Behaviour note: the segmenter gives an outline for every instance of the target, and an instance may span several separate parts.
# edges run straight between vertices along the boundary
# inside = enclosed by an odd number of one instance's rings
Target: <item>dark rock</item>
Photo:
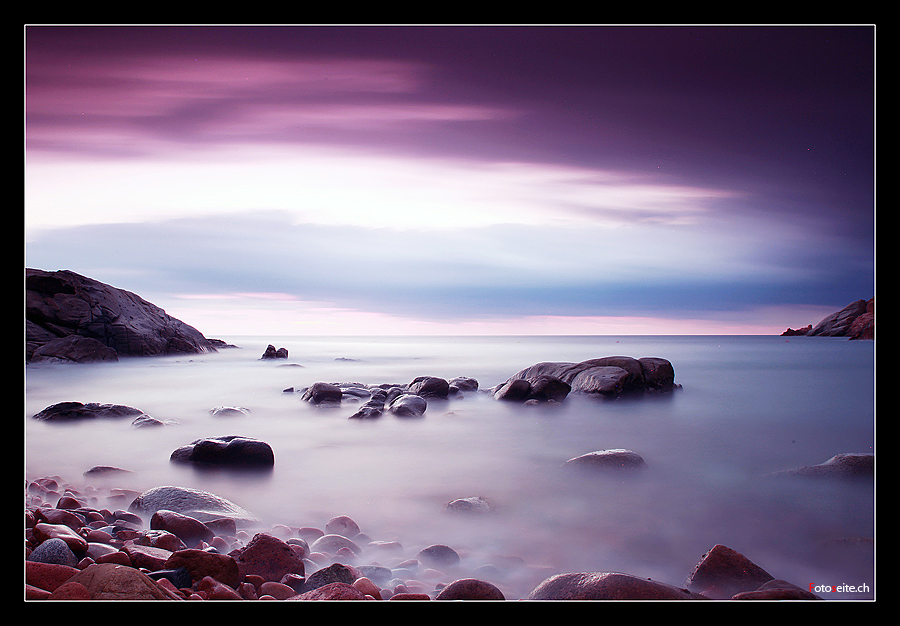
[[[811,324],[803,328],[797,329],[793,329],[789,328],[780,335],[782,336],[804,336],[808,334],[813,329]]]
[[[408,386],[407,389],[409,393],[421,396],[425,398],[447,398],[449,393],[449,384],[447,380],[441,378],[428,376],[416,377]]]
[[[773,579],[763,584],[756,591],[742,592],[734,595],[731,599],[734,600],[821,600],[822,598],[811,592],[783,580]]]
[[[314,405],[323,404],[340,403],[343,397],[343,393],[340,387],[334,384],[322,382],[316,382],[304,391],[301,399]]]
[[[288,574],[305,575],[305,568],[303,559],[285,542],[267,533],[257,533],[246,546],[230,553],[237,563],[240,574],[242,579],[249,575],[256,575],[262,577],[265,581],[279,582]]]
[[[717,545],[704,555],[688,577],[686,583],[688,589],[714,599],[727,599],[739,593],[753,591],[774,578],[773,576],[752,562],[742,554],[723,545]]]
[[[628,574],[599,572],[595,573],[566,573],[553,576],[540,583],[528,596],[527,600],[700,600],[709,598],[699,594],[666,583],[636,577]]]
[[[451,393],[456,392],[466,393],[467,392],[474,392],[478,390],[479,384],[476,379],[468,377],[455,377],[449,381],[449,384]]]
[[[288,358],[288,350],[284,347],[276,349],[275,346],[270,344],[267,347],[260,359],[284,359]]]
[[[82,342],[78,337],[92,339],[113,350],[119,356],[148,356],[215,352],[216,348],[198,330],[166,314],[164,310],[131,293],[66,270],[51,272],[26,268],[26,360],[31,361],[35,354],[45,359],[48,351],[61,355],[104,354],[94,344]],[[47,345],[70,336],[76,336],[74,343]],[[107,353],[104,360],[112,356]]]
[[[27,558],[27,560],[35,562],[55,564],[75,567],[79,560],[67,543],[62,538],[50,538],[39,544]]]
[[[138,409],[124,405],[91,403],[84,404],[72,401],[58,403],[48,407],[33,416],[33,419],[47,421],[59,421],[83,419],[136,417],[144,413]]]
[[[806,335],[810,336],[842,337],[861,338],[874,338],[874,297],[868,301],[864,300],[859,300],[828,316],[815,325]],[[856,326],[853,324],[862,316],[866,316]]]
[[[269,444],[261,440],[235,435],[204,438],[196,440],[172,452],[170,459],[175,462],[190,462],[202,465],[238,467],[270,467],[274,465],[274,452]]]
[[[84,472],[84,476],[89,476],[106,475],[118,473],[131,473],[131,471],[111,466],[95,466]]]
[[[131,426],[135,428],[139,428],[161,426],[166,425],[162,421],[144,414],[139,416],[134,420],[132,422]]]
[[[353,568],[343,564],[337,563],[318,570],[308,576],[302,587],[301,593],[307,593],[328,585],[338,583],[350,585],[356,580],[357,576]]]
[[[236,560],[230,555],[221,554],[193,548],[183,549],[171,554],[159,570],[174,570],[185,569],[189,574],[191,580],[194,584],[207,577],[211,577],[235,589],[239,584],[242,578]]]
[[[500,589],[488,582],[471,578],[469,579],[462,579],[454,581],[442,589],[435,598],[435,600],[484,600],[501,601],[506,599]]]
[[[219,406],[209,410],[209,414],[215,417],[225,417],[242,416],[250,414],[250,410],[242,407]]]
[[[202,522],[192,517],[174,511],[164,510],[158,510],[150,517],[150,530],[162,530],[173,534],[183,541],[188,548],[195,548],[202,542],[209,542],[214,536],[213,532]]]
[[[421,562],[439,567],[454,566],[460,563],[460,559],[459,554],[454,550],[448,546],[441,544],[435,544],[425,548],[418,553],[416,557]]]
[[[427,401],[422,396],[411,394],[401,394],[394,398],[388,406],[388,410],[393,414],[399,417],[421,417],[427,409]]]
[[[73,363],[104,362],[118,362],[118,354],[116,350],[107,346],[97,339],[75,335],[70,335],[65,337],[54,339],[35,348],[30,359],[31,363],[44,362]]]
[[[528,380],[519,378],[513,378],[495,388],[493,392],[493,397],[498,400],[514,402],[523,402],[527,400],[531,392],[531,385]]]
[[[334,582],[289,598],[288,601],[336,600],[340,601],[355,600],[365,600],[367,596],[354,587],[350,583]]]
[[[381,389],[377,389],[372,391],[371,395],[368,401],[359,408],[354,414],[350,416],[350,419],[375,419],[381,417],[385,408],[385,401],[388,393]]]
[[[191,575],[187,568],[183,567],[178,567],[171,569],[163,569],[150,572],[147,575],[153,580],[168,579],[177,589],[190,588],[192,584],[192,580]]]
[[[148,519],[155,512],[161,510],[171,510],[187,515],[205,523],[223,518],[234,520],[235,524],[252,525],[261,522],[256,516],[228,500],[209,492],[188,488],[173,486],[161,486],[143,492],[129,505],[129,510]]]

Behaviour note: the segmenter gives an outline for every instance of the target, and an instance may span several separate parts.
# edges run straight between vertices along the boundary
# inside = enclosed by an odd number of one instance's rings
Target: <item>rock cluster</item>
[[[835,337],[846,337],[850,339],[874,339],[874,297],[867,301],[862,299],[851,303],[842,309],[826,317],[813,327],[810,323],[806,328],[797,329],[788,328],[781,336],[812,336]]]
[[[506,381],[491,390],[496,399],[518,402],[559,402],[570,393],[588,394],[600,397],[613,398],[628,394],[671,392],[680,387],[674,381],[674,368],[668,360],[657,357],[634,358],[626,356],[609,356],[575,363],[565,362],[546,362],[535,364],[516,373]]]
[[[67,270],[52,272],[35,269],[25,269],[26,299],[26,362],[50,361],[68,362],[116,361],[119,356],[151,356],[175,354],[196,354],[216,351],[214,344],[193,327],[168,315],[165,311],[136,295]]]

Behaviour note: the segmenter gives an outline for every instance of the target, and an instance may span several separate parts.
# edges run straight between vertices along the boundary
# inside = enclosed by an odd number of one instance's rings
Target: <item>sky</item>
[[[24,26],[24,266],[50,270],[68,269],[138,294],[211,337],[238,335],[488,334],[776,334],[816,322],[875,290],[875,27],[869,26],[154,26]]]

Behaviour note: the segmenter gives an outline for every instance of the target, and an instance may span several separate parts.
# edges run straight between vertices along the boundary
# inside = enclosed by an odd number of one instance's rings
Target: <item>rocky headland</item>
[[[851,303],[842,309],[826,317],[814,326],[811,324],[803,328],[797,329],[788,328],[781,336],[811,336],[834,337],[846,337],[851,340],[858,339],[874,339],[874,297],[868,300],[859,300]]]
[[[162,309],[137,295],[67,270],[51,271],[25,269],[26,362],[54,361],[59,362],[77,362],[117,361],[120,356],[150,356],[215,352],[217,344],[189,325],[169,315]]]

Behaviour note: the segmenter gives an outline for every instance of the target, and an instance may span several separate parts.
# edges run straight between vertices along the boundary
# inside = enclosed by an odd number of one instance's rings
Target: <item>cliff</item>
[[[845,337],[852,339],[874,339],[874,297],[867,301],[859,300],[828,316],[814,326],[810,325],[805,328],[796,330],[788,328],[781,336],[812,336]]]

